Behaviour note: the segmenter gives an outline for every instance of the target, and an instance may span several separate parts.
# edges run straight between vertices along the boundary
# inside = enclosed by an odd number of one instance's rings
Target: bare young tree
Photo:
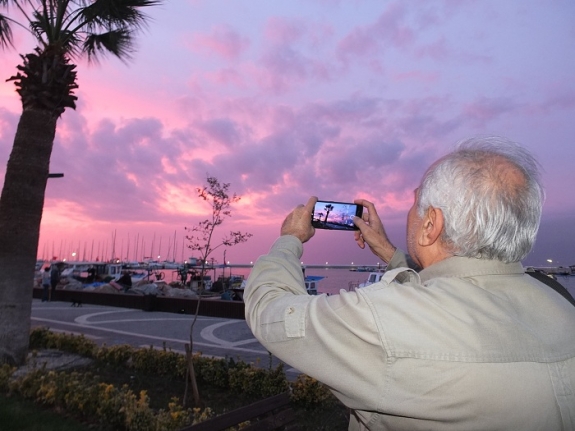
[[[215,230],[224,222],[226,218],[231,217],[231,205],[238,202],[241,198],[234,193],[231,197],[228,191],[231,183],[220,183],[217,178],[207,175],[207,185],[201,188],[197,188],[198,196],[211,205],[212,212],[211,217],[199,222],[196,226],[190,228],[186,227],[187,234],[186,238],[189,242],[188,248],[199,253],[199,260],[201,264],[200,276],[198,286],[198,299],[193,321],[190,328],[190,343],[186,345],[186,352],[188,363],[184,401],[186,402],[188,390],[188,384],[191,380],[195,405],[199,405],[200,399],[192,360],[193,344],[193,330],[198,316],[202,294],[205,288],[204,282],[206,271],[206,266],[208,259],[217,248],[224,247],[230,247],[247,241],[253,234],[239,231],[231,231],[220,240],[214,240]]]

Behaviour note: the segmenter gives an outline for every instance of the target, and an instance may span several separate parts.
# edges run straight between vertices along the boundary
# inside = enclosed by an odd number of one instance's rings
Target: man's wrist
[[[291,232],[287,231],[286,232],[282,231],[280,234],[280,236],[291,236],[296,238],[301,242],[303,243],[302,237],[295,232]]]
[[[390,244],[387,246],[383,246],[378,249],[376,255],[381,259],[387,263],[388,263],[392,260],[394,255],[395,255],[397,249],[398,248]]]
[[[272,246],[272,250],[279,250],[281,249],[288,250],[296,255],[299,260],[303,254],[303,243],[294,235],[282,235],[277,239]]]

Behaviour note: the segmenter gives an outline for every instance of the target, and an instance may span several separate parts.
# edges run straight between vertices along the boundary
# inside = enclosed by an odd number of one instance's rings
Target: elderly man
[[[351,292],[313,297],[306,295],[300,261],[304,244],[315,234],[310,222],[315,198],[296,208],[283,222],[280,238],[274,243],[269,254],[260,258],[252,270],[245,293],[247,322],[257,338],[269,351],[295,368],[325,383],[351,411],[349,430],[575,430],[575,307],[549,287],[525,274],[520,261],[531,249],[538,229],[544,195],[536,162],[527,151],[503,138],[472,138],[429,167],[414,195],[414,203],[407,216],[407,242],[412,270],[405,255],[390,243],[372,202],[357,200],[367,211],[362,218],[353,220],[360,230],[355,236],[360,248],[366,245],[389,266],[381,282]]]

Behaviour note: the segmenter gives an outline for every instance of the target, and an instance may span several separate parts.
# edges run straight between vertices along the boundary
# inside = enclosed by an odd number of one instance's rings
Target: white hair
[[[490,136],[473,138],[460,142],[455,150],[432,165],[424,176],[419,190],[417,207],[420,218],[430,206],[442,209],[444,217],[444,232],[441,238],[455,256],[500,260],[504,262],[517,262],[524,258],[532,249],[538,229],[545,195],[540,176],[538,163],[527,150],[506,138]]]

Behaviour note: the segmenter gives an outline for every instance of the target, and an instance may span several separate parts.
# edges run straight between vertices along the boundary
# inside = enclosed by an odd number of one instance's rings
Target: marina
[[[86,268],[95,267],[100,278],[117,280],[124,272],[129,272],[133,283],[151,283],[162,282],[196,290],[200,284],[207,291],[223,292],[230,291],[226,298],[242,300],[243,286],[254,263],[230,263],[224,254],[222,264],[213,258],[208,259],[203,267],[200,260],[194,257],[184,257],[188,251],[185,238],[178,238],[176,232],[167,238],[154,234],[151,240],[141,235],[118,239],[115,230],[108,241],[87,241],[75,243],[63,241],[57,246],[54,242],[42,244],[37,268],[59,262],[68,271],[79,273],[79,278],[86,277]],[[302,265],[302,270],[306,278],[306,290],[312,294],[334,294],[343,289],[349,291],[379,281],[386,268],[385,264],[370,264],[366,263],[354,264],[326,264],[314,263]],[[535,270],[548,274],[556,278],[575,296],[575,265],[557,265],[556,261],[549,259],[546,266],[525,266],[526,271]],[[204,270],[203,280],[198,279]]]
[[[159,262],[124,263],[82,262],[62,262],[61,275],[62,281],[55,293],[57,300],[74,302],[74,298],[83,303],[97,303],[105,305],[117,305],[133,308],[179,312],[195,309],[191,303],[178,304],[176,300],[197,300],[199,285],[203,286],[202,298],[213,302],[206,314],[243,318],[243,290],[253,264],[223,265],[210,265],[205,267],[204,279],[200,281],[201,266],[197,260],[182,264],[169,263],[166,267]],[[353,270],[358,267],[370,268],[366,265],[312,265],[302,266],[306,282],[306,288],[309,294],[338,294],[341,290],[350,291],[379,281],[384,273],[384,268],[370,272]],[[568,290],[571,295],[575,296],[575,277],[563,267],[546,267],[540,268],[526,267],[526,271],[536,269],[548,273],[558,280]],[[124,291],[109,286],[125,272],[132,274],[132,288]],[[218,302],[240,302],[242,309],[231,311],[234,306],[217,306]],[[90,267],[102,278],[96,281],[89,275]],[[41,268],[50,263],[39,261],[37,268]],[[36,288],[35,297],[40,297],[42,289]],[[126,298],[118,298],[118,294]],[[93,296],[99,293],[103,296]]]

